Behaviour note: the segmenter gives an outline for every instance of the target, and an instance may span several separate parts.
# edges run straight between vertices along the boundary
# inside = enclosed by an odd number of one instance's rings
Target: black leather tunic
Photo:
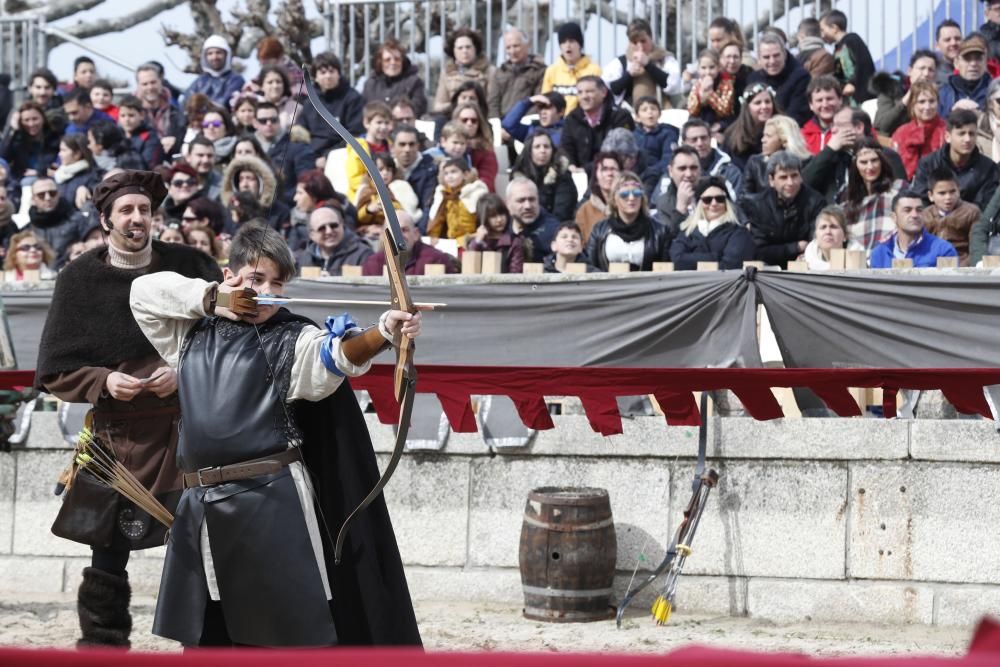
[[[264,646],[325,646],[337,643],[337,636],[296,486],[288,467],[278,473],[183,491],[168,544],[153,632],[191,646],[199,643],[208,591],[200,548],[201,523],[206,520],[215,573],[229,635],[235,643]],[[254,326],[218,318],[208,318],[200,322],[187,339],[177,374],[183,416],[177,462],[184,473],[207,467],[225,465],[280,452],[300,440],[299,430],[282,406],[287,400],[295,343],[304,323],[299,320],[259,326],[266,357]]]

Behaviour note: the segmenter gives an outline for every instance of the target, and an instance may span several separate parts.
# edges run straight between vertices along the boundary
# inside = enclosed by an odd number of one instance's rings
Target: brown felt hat
[[[101,181],[94,190],[93,201],[98,211],[103,212],[119,197],[130,194],[143,194],[150,198],[152,210],[158,208],[167,195],[167,189],[160,175],[150,171],[126,170],[108,177]]]

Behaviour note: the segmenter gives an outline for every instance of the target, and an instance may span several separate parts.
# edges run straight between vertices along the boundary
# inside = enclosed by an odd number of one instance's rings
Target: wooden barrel
[[[603,489],[544,487],[534,490],[529,494],[524,513],[519,553],[520,570],[525,600],[524,616],[532,619],[560,622],[596,621],[611,618],[616,611],[610,605],[616,561],[616,535],[607,491]]]

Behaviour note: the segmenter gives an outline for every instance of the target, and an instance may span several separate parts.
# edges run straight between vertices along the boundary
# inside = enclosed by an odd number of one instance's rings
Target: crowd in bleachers
[[[696,62],[684,69],[642,18],[628,24],[626,52],[604,64],[589,58],[580,25],[570,22],[558,27],[559,52],[552,63],[531,52],[526,34],[511,26],[502,34],[503,64],[489,63],[481,34],[460,27],[445,38],[445,62],[433,96],[400,42],[387,38],[374,55],[370,74],[353,88],[336,54],[325,51],[306,64],[323,102],[377,162],[411,249],[407,272],[419,273],[432,263],[457,272],[463,252],[499,252],[501,271],[608,271],[614,266],[647,271],[671,261],[676,270],[694,269],[706,261],[728,270],[753,260],[780,267],[803,261],[812,269],[830,268],[833,250],[862,250],[870,268],[890,267],[897,259],[932,268],[941,257],[957,257],[960,266],[975,266],[986,255],[1000,254],[1000,78],[1000,0],[986,0],[986,25],[965,36],[953,20],[937,25],[934,48],[915,51],[906,72],[878,72],[866,45],[839,10],[803,20],[792,38],[776,27],[766,28],[749,46],[735,20],[713,19]],[[225,263],[229,240],[242,223],[262,218],[283,234],[301,267],[314,275],[338,275],[353,265],[369,276],[383,273],[379,239],[386,213],[360,158],[304,99],[303,72],[271,36],[256,45],[261,71],[249,82],[233,70],[230,45],[218,35],[204,41],[200,76],[183,92],[170,84],[156,61],[137,67],[134,93],[118,97],[88,56],[77,57],[70,82],[62,83],[46,68],[31,73],[26,100],[10,112],[0,144],[0,227],[7,280],[50,274],[105,239],[90,193],[102,178],[118,169],[149,169],[162,174],[170,195],[154,216],[154,232],[161,241],[191,244]]]

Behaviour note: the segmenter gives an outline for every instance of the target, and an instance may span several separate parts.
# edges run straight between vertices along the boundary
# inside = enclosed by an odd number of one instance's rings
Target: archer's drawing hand
[[[258,294],[250,288],[241,287],[242,279],[238,274],[230,277],[219,284],[215,314],[234,321],[245,319],[251,320],[258,315],[258,304],[254,299]]]

